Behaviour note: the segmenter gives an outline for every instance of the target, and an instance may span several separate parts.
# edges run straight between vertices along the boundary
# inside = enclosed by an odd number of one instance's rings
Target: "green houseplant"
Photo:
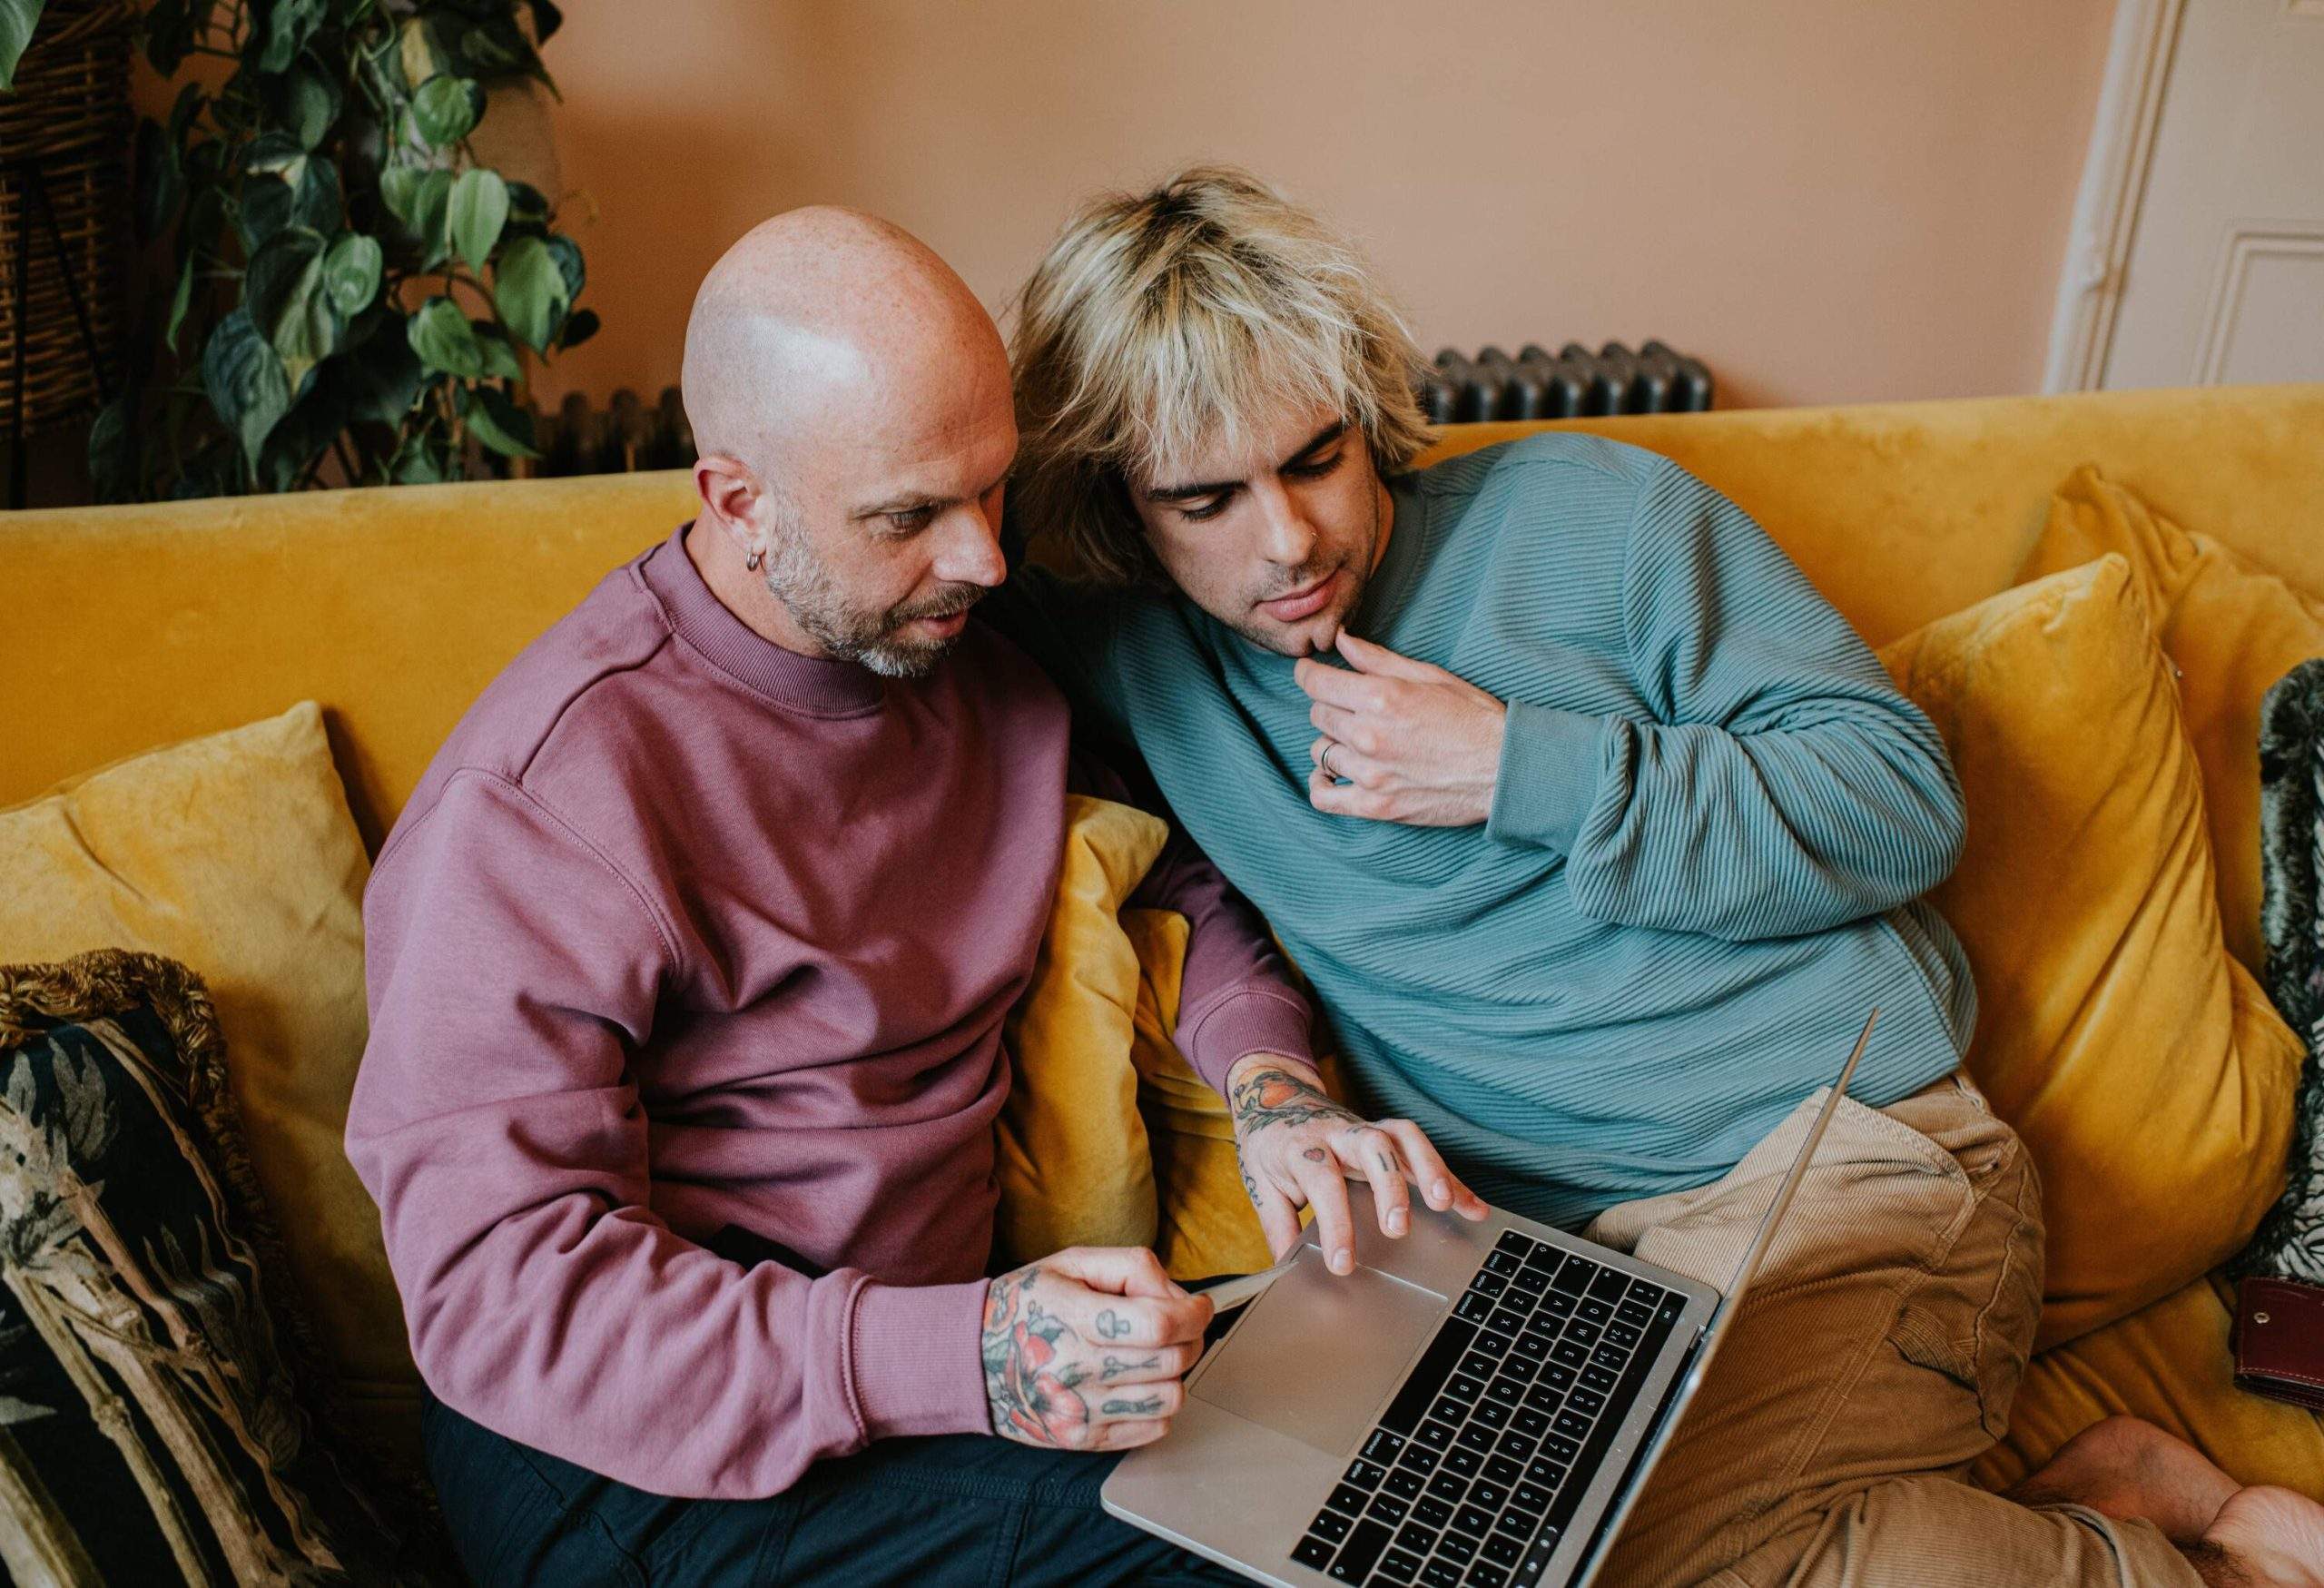
[[[143,120],[135,146],[137,230],[168,261],[133,346],[129,388],[101,409],[89,438],[93,479],[103,499],[287,489],[316,483],[334,459],[344,483],[424,482],[460,478],[469,437],[500,457],[533,456],[530,418],[507,393],[525,376],[522,350],[542,357],[579,343],[596,328],[596,314],[575,304],[586,279],[581,249],[556,229],[550,198],[482,164],[469,146],[492,80],[529,76],[551,86],[537,50],[561,21],[550,0],[154,0],[142,7],[141,39],[149,62],[166,77],[195,57],[224,62],[222,84],[185,83],[165,121]],[[37,16],[32,0],[0,0],[0,14]],[[31,23],[0,19],[0,47]]]

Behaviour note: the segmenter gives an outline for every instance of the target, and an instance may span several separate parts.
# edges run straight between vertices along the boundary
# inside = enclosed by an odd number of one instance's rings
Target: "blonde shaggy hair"
[[[1115,586],[1162,577],[1130,502],[1127,480],[1135,472],[1159,478],[1212,447],[1238,449],[1289,405],[1334,409],[1360,430],[1382,474],[1400,472],[1432,440],[1412,390],[1422,360],[1403,321],[1354,247],[1249,173],[1225,166],[1196,166],[1145,194],[1112,193],[1089,202],[1070,220],[1019,294],[1010,350],[1021,449],[1010,483],[1010,513],[1032,539],[1054,541],[1086,575]]]

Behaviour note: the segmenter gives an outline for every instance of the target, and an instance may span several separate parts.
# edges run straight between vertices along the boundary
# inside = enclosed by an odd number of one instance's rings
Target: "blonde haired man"
[[[1240,172],[1196,168],[1147,193],[1103,197],[1077,213],[1022,291],[1013,354],[1021,446],[1010,491],[1017,529],[1062,548],[1086,581],[1022,568],[1004,592],[1014,628],[1089,714],[1137,746],[1187,832],[1271,921],[1331,1017],[1360,1109],[1411,1117],[1487,1198],[1718,1284],[1730,1276],[1816,1091],[1873,1002],[1885,1016],[1770,1264],[1610,1563],[1615,1583],[2124,1583],[2316,1580],[2324,1510],[2283,1490],[2241,1489],[2192,1450],[2127,1418],[2088,1432],[2012,1500],[1974,1490],[1957,1475],[2003,1432],[2039,1313],[2042,1222],[2033,1166],[1959,1069],[1976,1001],[1958,942],[1920,898],[1956,861],[1963,811],[1943,744],[1855,634],[1746,514],[1663,458],[1586,435],[1542,434],[1413,470],[1424,435],[1408,388],[1418,354],[1357,253],[1315,218]],[[1452,1527],[1383,1561],[1389,1581],[1481,1582]],[[1260,1216],[1282,1246],[1284,1188],[1246,1175]]]

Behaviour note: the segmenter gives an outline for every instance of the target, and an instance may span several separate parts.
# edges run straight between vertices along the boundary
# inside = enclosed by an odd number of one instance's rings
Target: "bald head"
[[[1006,380],[1006,352],[992,320],[958,275],[925,244],[888,222],[848,209],[818,206],[790,211],[761,223],[733,245],[707,274],[696,295],[687,328],[682,380],[684,399],[699,453],[723,453],[762,469],[783,469],[798,449],[815,447],[820,431],[842,430],[881,411],[908,420],[931,417],[920,410],[980,374]]]
[[[954,271],[923,244],[887,222],[843,209],[809,207],[775,217],[745,234],[714,266],[695,296],[684,353],[683,395],[696,442],[695,482],[702,510],[687,538],[687,550],[717,597],[766,638],[807,654],[856,659],[880,672],[913,676],[933,666],[960,633],[970,606],[1007,575],[998,542],[1001,497],[1017,443],[1006,351],[993,321]]]

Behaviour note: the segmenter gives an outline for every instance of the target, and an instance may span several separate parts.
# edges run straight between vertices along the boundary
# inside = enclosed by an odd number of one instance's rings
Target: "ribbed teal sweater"
[[[1745,512],[1656,454],[1590,437],[1545,432],[1392,480],[1393,529],[1352,630],[1465,678],[1509,704],[1492,818],[1481,827],[1424,828],[1324,815],[1307,803],[1313,727],[1290,661],[1256,647],[1181,598],[1091,591],[1021,568],[992,613],[1105,725],[1140,752],[1182,824],[1269,920],[1315,989],[1364,1108],[1417,1119],[1482,1196],[1529,1216],[1575,1226],[1613,1201],[1699,1185],[1721,1174],[1842,1064],[1870,1004],[1883,1011],[1850,1095],[1875,1107],[1899,1100],[1955,1069],[1975,1021],[1973,982],[1955,938],[1918,896],[1949,873],[1962,841],[1962,797],[1942,743],[1926,716],[1897,693],[1865,644]]]

